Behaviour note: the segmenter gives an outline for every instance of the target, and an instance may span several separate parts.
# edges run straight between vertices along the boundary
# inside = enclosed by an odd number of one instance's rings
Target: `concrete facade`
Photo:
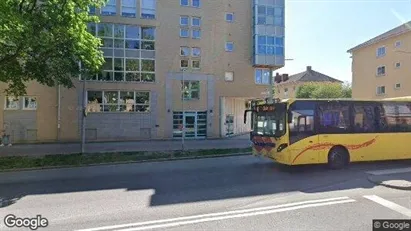
[[[352,92],[353,98],[377,99],[407,96],[411,96],[411,79],[408,77],[411,72],[411,22],[402,25],[375,37],[347,51],[352,55]]]
[[[254,64],[255,56],[259,45],[254,38],[258,36],[253,28],[260,27],[258,20],[258,7],[265,8],[267,12],[282,12],[283,21],[284,1],[270,1],[270,5],[262,1],[245,0],[201,1],[186,0],[154,1],[154,10],[143,9],[143,0],[135,0],[135,17],[124,17],[121,0],[115,0],[116,7],[110,13],[109,6],[105,11],[105,16],[98,8],[95,13],[100,16],[101,22],[95,27],[90,25],[90,30],[103,39],[103,50],[107,61],[100,76],[87,77],[85,85],[87,101],[86,140],[126,140],[171,139],[176,132],[175,115],[184,112],[197,114],[195,132],[206,131],[206,138],[226,137],[224,121],[228,115],[234,115],[234,134],[246,132],[250,129],[249,125],[243,125],[243,109],[246,101],[253,98],[260,98],[269,88],[269,82],[257,81],[256,68],[264,70],[281,68],[284,64],[284,55],[271,54],[270,58],[265,58],[264,64]],[[6,107],[6,96],[2,93],[0,100],[1,107],[0,122],[7,134],[12,134],[12,142],[78,141],[81,137],[83,90],[83,81],[73,76],[75,88],[71,89],[43,86],[37,83],[28,83],[27,95],[35,97],[38,107],[34,110],[13,110]],[[284,40],[284,21],[279,25],[271,25],[272,30],[264,30],[265,35],[280,42]],[[190,99],[182,99],[182,85],[187,84],[199,86],[198,92]],[[149,93],[149,99],[144,102],[138,102],[137,95]],[[138,26],[138,37],[130,39],[132,26]],[[184,47],[190,49],[190,54],[186,56],[180,52]],[[181,37],[182,30],[189,30],[189,37]],[[133,62],[136,66],[132,73],[128,68]],[[180,25],[184,18],[188,18],[188,25]],[[229,41],[234,48],[228,52],[227,47]],[[188,60],[188,67],[181,67],[184,60]],[[192,117],[184,117],[188,124],[192,122]],[[202,50],[199,54],[191,53],[196,49]],[[283,45],[278,45],[277,50],[285,49]],[[193,38],[195,32],[200,34],[199,38]],[[206,113],[206,119],[200,118],[202,113]],[[199,18],[199,25],[192,23]],[[227,73],[231,73],[232,79],[227,78]],[[8,85],[2,84],[0,88],[5,89]],[[199,7],[192,6],[199,1]],[[206,129],[200,123],[206,123]],[[182,6],[186,1],[189,6]],[[120,74],[118,68],[123,68]]]

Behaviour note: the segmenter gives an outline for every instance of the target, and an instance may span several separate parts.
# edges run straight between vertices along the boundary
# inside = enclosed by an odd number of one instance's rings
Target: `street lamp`
[[[184,154],[184,150],[185,132],[185,118],[184,114],[185,114],[184,102],[185,84],[185,80],[184,76],[186,71],[187,71],[187,68],[183,68],[185,69],[182,69],[182,80],[181,84],[182,86],[181,91],[181,95],[182,113],[182,137],[181,139],[182,151]]]

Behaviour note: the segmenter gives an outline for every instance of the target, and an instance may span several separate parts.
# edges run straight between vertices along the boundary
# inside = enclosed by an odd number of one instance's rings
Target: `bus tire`
[[[335,146],[329,151],[328,158],[328,164],[329,168],[334,169],[341,169],[347,166],[349,162],[349,154],[347,150],[342,146]]]

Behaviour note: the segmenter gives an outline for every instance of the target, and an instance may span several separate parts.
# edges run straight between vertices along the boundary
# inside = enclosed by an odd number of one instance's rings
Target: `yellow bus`
[[[330,168],[335,169],[344,168],[351,162],[388,160],[411,159],[411,97],[406,97],[377,100],[331,99],[293,99],[275,100],[271,105],[264,100],[253,100],[250,108],[244,112],[244,123],[247,123],[247,116],[251,111],[251,126],[250,139],[252,143],[253,154],[270,158],[276,162],[287,165],[322,164],[328,164]]]

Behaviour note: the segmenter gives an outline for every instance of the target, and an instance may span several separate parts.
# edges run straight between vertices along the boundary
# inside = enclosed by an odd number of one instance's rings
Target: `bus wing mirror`
[[[288,119],[287,117],[288,123],[292,123],[292,112],[290,111],[288,111],[288,117],[287,115]]]

